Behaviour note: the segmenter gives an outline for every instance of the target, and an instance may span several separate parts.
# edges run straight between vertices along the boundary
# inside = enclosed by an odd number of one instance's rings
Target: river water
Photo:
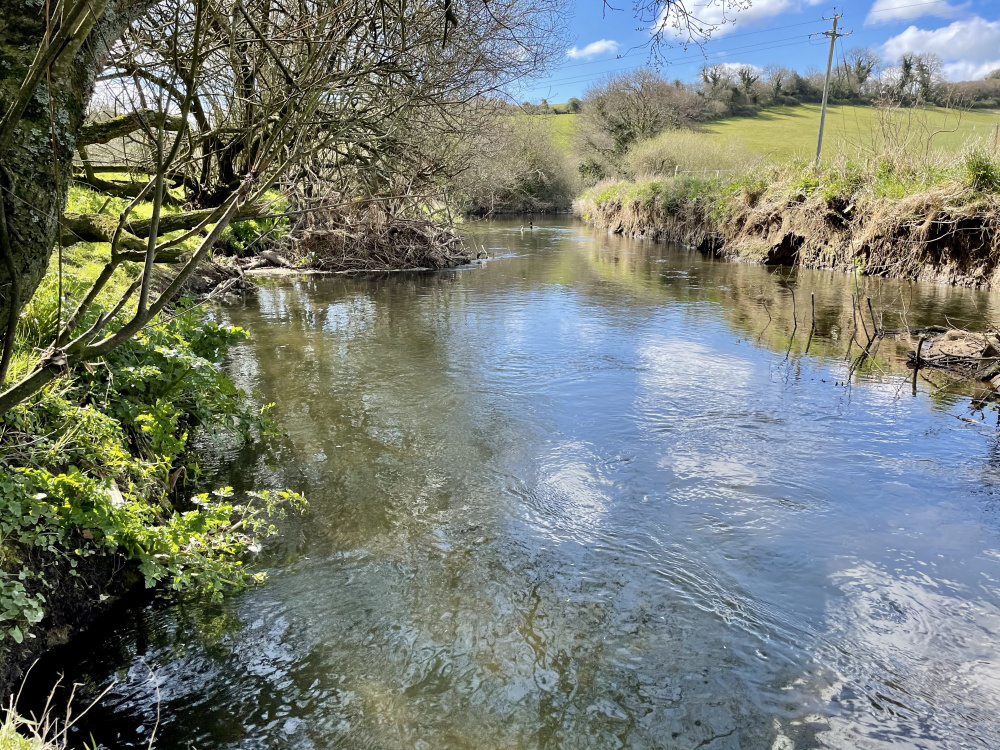
[[[886,340],[871,363],[852,372],[846,353],[854,321],[850,295],[872,296],[880,325],[972,324],[1000,318],[996,296],[937,286],[879,282],[828,272],[792,272],[717,261],[675,246],[643,244],[591,230],[565,217],[521,233],[518,221],[473,225],[469,233],[493,258],[474,267],[432,274],[363,279],[307,277],[269,281],[256,297],[215,312],[254,333],[229,365],[237,381],[271,401],[288,437],[232,457],[237,487],[293,487],[309,496],[311,514],[287,523],[260,559],[270,582],[219,604],[150,602],[104,622],[68,675],[96,687],[117,681],[84,726],[108,747],[146,747],[155,725],[155,748],[355,748],[425,750],[535,748],[801,749],[805,748],[1000,748],[1000,461],[994,412],[929,372],[914,394],[896,344]]]

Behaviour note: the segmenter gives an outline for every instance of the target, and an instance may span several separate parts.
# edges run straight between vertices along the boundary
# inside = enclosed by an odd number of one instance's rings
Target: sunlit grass
[[[1000,122],[1000,114],[992,110],[976,110],[959,114],[942,108],[925,108],[894,111],[886,124],[884,114],[876,107],[833,105],[828,108],[824,144],[824,157],[829,159],[841,154],[849,158],[863,158],[866,154],[879,152],[885,144],[884,123],[891,129],[890,138],[906,138],[913,148],[924,150],[930,136],[931,152],[956,154],[961,151],[970,139],[992,139],[994,124]],[[812,159],[815,154],[820,114],[820,105],[805,104],[800,106],[768,108],[751,117],[733,117],[705,124],[705,130],[722,140],[738,139],[750,150],[777,163],[790,162],[797,158]]]

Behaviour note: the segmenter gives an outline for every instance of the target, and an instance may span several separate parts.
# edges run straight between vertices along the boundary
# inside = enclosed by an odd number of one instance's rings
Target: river
[[[253,332],[228,365],[238,383],[271,402],[287,437],[225,459],[236,487],[293,487],[310,498],[310,515],[286,522],[261,556],[270,581],[220,604],[151,602],[115,613],[65,664],[69,678],[112,689],[80,726],[109,747],[146,747],[155,726],[154,748],[360,748],[434,750],[525,748],[803,749],[1000,748],[1000,462],[995,411],[928,372],[914,393],[897,345],[885,340],[872,362],[853,371],[845,356],[854,322],[850,295],[872,296],[879,325],[950,323],[974,326],[999,318],[1000,297],[965,290],[727,263],[682,248],[611,237],[561,216],[522,233],[519,220],[471,225],[468,233],[493,257],[471,268],[368,279],[311,276],[267,281],[257,296],[213,313]]]

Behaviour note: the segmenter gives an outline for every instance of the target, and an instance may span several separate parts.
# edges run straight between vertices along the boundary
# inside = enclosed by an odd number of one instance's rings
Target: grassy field
[[[765,156],[778,163],[787,163],[798,157],[810,159],[814,156],[820,109],[819,104],[769,108],[752,117],[735,117],[707,123],[703,131],[715,135],[722,141],[737,141],[753,152]],[[931,140],[932,151],[959,152],[972,137],[991,143],[995,124],[1000,123],[1000,112],[993,110],[979,110],[963,113],[960,120],[956,113],[939,108],[926,108],[917,110],[902,110],[890,116],[895,132],[909,141],[911,147],[923,150],[930,134],[938,130],[958,130],[938,133]],[[824,153],[826,159],[841,153],[853,158],[871,151],[879,141],[882,125],[877,108],[835,105],[828,107]],[[555,145],[569,155],[574,156],[574,138],[578,115],[533,115],[551,130]]]
[[[531,115],[535,119],[545,124],[551,134],[554,145],[567,155],[573,154],[574,146],[574,137],[576,132],[578,115],[572,114],[563,114],[561,115]]]
[[[820,110],[819,104],[770,108],[753,117],[730,118],[707,124],[705,129],[724,139],[738,139],[754,152],[770,157],[777,162],[785,162],[797,157],[812,158],[815,152]],[[960,115],[937,107],[916,110],[902,110],[890,116],[890,121],[900,136],[907,137],[911,144],[922,149],[926,144],[928,136],[938,130],[958,130],[938,133],[931,140],[931,150],[955,153],[963,148],[971,137],[992,141],[994,125],[1000,121],[1000,113],[992,110],[967,112]],[[879,139],[882,129],[877,108],[836,105],[828,108],[823,156],[830,158],[839,152],[851,157],[870,152]]]

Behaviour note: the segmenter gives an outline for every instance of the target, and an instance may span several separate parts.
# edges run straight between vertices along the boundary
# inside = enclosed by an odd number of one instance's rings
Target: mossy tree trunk
[[[0,331],[6,329],[13,297],[19,298],[21,307],[30,299],[46,271],[59,233],[59,218],[65,205],[68,186],[72,178],[72,158],[98,74],[108,48],[121,34],[132,17],[148,4],[148,0],[90,0],[63,39],[57,39],[55,23],[49,29],[53,49],[60,42],[45,75],[33,86],[23,86],[34,59],[46,40],[46,4],[41,0],[0,0],[0,112],[8,126],[0,136],[0,188],[18,294],[13,294],[11,274],[6,263],[0,263]],[[31,94],[20,114],[10,112],[19,108],[17,104],[22,87]],[[63,9],[65,19],[74,9]]]

